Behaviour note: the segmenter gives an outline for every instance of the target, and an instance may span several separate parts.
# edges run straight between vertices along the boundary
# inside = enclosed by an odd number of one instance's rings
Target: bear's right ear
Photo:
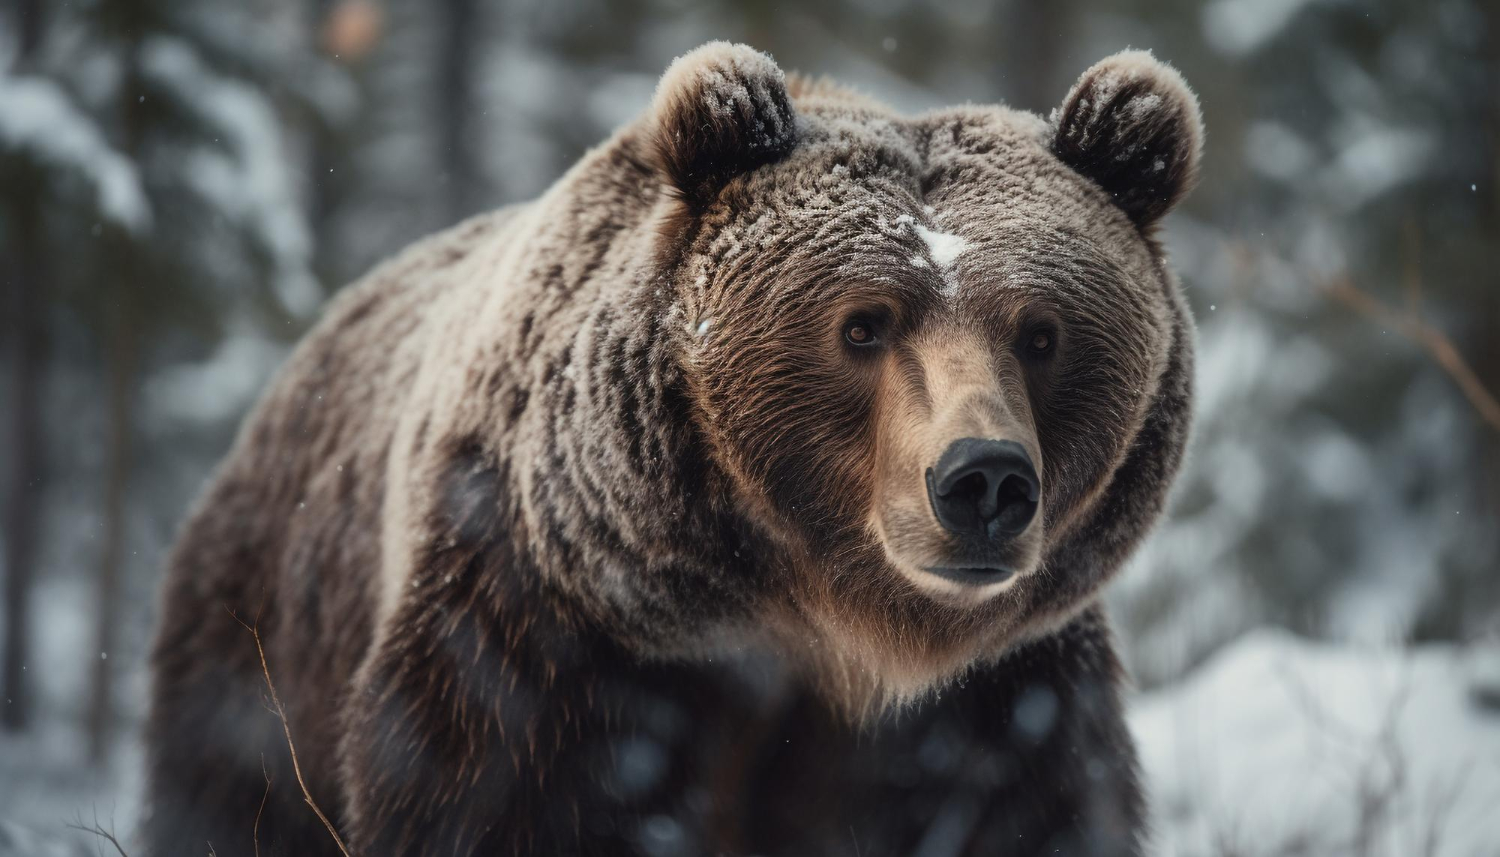
[[[697,209],[707,205],[732,178],[785,156],[796,144],[795,118],[783,73],[769,56],[743,45],[713,41],[674,60],[659,82],[650,112],[658,167],[685,202]]]

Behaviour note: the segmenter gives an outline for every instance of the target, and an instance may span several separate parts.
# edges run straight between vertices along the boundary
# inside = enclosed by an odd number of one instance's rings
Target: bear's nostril
[[[1022,476],[1013,474],[1003,479],[997,491],[995,520],[1001,530],[1018,532],[1028,524],[1035,511],[1037,495],[1034,484]]]
[[[982,517],[987,513],[992,516],[996,505],[995,498],[990,489],[990,484],[984,473],[974,472],[962,477],[943,495],[956,501],[974,505]]]
[[[964,438],[953,443],[927,475],[929,498],[938,522],[951,532],[995,538],[1019,534],[1027,527],[1035,515],[1039,493],[1039,482],[1029,457],[1020,445],[1009,441]]]

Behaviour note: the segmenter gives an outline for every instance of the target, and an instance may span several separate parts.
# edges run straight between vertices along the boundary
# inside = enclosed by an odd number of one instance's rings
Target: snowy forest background
[[[8,0],[0,6],[0,518],[4,589],[0,604],[0,854],[62,854],[91,841],[63,825],[96,818],[127,841],[139,804],[138,731],[156,583],[175,527],[256,394],[331,292],[413,239],[479,211],[537,195],[587,148],[643,108],[669,60],[711,37],[750,42],[788,68],[833,75],[906,109],[997,99],[1045,114],[1092,61],[1127,46],[1148,48],[1179,67],[1200,95],[1209,132],[1202,186],[1168,224],[1168,241],[1200,324],[1199,429],[1170,519],[1108,597],[1137,687],[1131,715],[1155,799],[1157,846],[1164,854],[1500,855],[1500,253],[1500,4],[1492,0],[1125,0],[1111,3],[857,0],[699,4],[683,0]]]

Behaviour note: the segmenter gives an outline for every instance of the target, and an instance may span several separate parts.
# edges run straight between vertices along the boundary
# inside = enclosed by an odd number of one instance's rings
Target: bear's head
[[[661,220],[663,267],[675,287],[671,330],[692,417],[729,492],[777,557],[764,572],[787,577],[762,618],[829,671],[855,705],[910,698],[1019,638],[1044,632],[1086,605],[1158,516],[1184,447],[1189,417],[1192,325],[1155,235],[1157,222],[1195,183],[1202,131],[1197,101],[1175,70],[1140,51],[1115,54],[1087,70],[1049,119],[997,106],[968,105],[907,118],[837,86],[786,78],[770,58],[749,48],[716,42],[682,57],[666,72],[647,118],[657,166],[676,199]]]

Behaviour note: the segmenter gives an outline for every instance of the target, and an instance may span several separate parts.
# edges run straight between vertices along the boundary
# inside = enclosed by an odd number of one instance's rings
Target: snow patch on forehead
[[[969,249],[969,243],[959,235],[928,226],[909,213],[903,213],[888,222],[880,218],[880,229],[888,234],[909,232],[921,240],[926,251],[925,257],[921,254],[910,256],[909,263],[916,268],[933,268],[944,274],[946,291],[951,293],[958,288],[952,270],[961,255]],[[928,205],[922,212],[935,223],[943,218]]]
[[[927,246],[929,255],[936,266],[942,269],[951,268],[956,262],[960,255],[968,249],[968,243],[959,236],[951,233],[935,231],[919,223],[914,223],[914,230]]]

